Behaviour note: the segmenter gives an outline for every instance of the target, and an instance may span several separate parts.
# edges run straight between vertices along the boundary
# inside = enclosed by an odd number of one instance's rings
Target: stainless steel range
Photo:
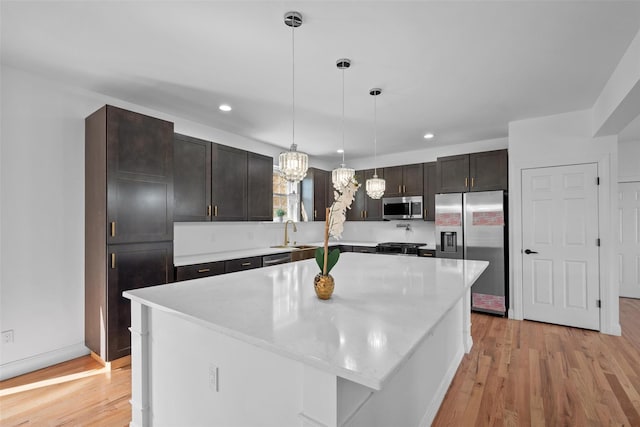
[[[418,248],[427,244],[425,243],[416,243],[394,242],[387,242],[383,243],[379,243],[376,247],[376,252],[378,253],[396,255],[412,255],[417,256],[418,252]]]

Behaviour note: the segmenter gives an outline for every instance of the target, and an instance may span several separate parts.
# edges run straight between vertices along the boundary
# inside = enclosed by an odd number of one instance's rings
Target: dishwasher
[[[262,257],[262,266],[267,267],[273,265],[282,264],[291,262],[291,253],[281,253],[279,254],[267,255]]]

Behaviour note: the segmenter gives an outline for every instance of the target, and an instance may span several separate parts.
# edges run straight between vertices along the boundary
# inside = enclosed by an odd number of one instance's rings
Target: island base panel
[[[384,380],[379,390],[359,384],[336,374],[226,335],[182,317],[132,301],[132,426],[205,425],[319,426],[336,427],[347,424],[351,427],[400,425],[407,426],[428,426],[434,418],[469,343],[466,309],[468,295],[454,305],[402,365],[389,378]],[[215,378],[210,373],[217,367]]]

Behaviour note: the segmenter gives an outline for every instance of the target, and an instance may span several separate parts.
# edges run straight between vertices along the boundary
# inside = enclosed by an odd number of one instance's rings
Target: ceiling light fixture
[[[344,118],[345,117],[344,110],[344,100],[345,96],[344,85],[344,71],[350,67],[351,61],[345,58],[337,60],[336,65],[338,69],[342,70],[342,162],[339,168],[332,170],[332,182],[335,189],[342,192],[342,188],[348,184],[355,174],[355,169],[347,168],[345,164],[344,147],[344,135],[345,131]]]
[[[377,96],[381,94],[381,89],[377,88],[373,88],[368,93],[374,97],[374,176],[366,181],[366,192],[369,197],[373,199],[380,199],[383,195],[386,188],[386,182],[384,179],[377,177],[377,101]]]
[[[294,182],[300,181],[306,176],[308,167],[308,154],[297,151],[297,145],[295,142],[295,48],[294,29],[302,25],[302,17],[299,12],[291,11],[284,15],[284,24],[291,27],[292,32],[292,143],[289,151],[279,154],[279,169],[287,181]]]
[[[218,109],[224,112],[228,112],[232,110],[231,106],[230,106],[226,104],[221,104]]]
[[[432,139],[436,136],[434,134],[429,132],[430,133],[426,133],[424,136],[425,139]]]

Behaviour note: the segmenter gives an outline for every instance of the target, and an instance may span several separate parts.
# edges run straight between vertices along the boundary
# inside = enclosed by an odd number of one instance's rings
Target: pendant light
[[[294,29],[302,25],[302,17],[299,12],[291,11],[284,14],[284,24],[291,27],[292,41],[292,143],[289,151],[279,154],[279,168],[284,177],[287,181],[294,182],[300,181],[306,176],[308,167],[308,154],[297,151],[297,145],[295,142],[295,48]]]
[[[377,88],[374,88],[368,93],[374,97],[374,176],[366,181],[366,193],[373,199],[379,199],[383,196],[386,186],[385,180],[378,177],[377,174],[377,102],[376,104],[377,96],[381,94],[381,89]]]
[[[336,65],[338,69],[342,70],[342,162],[339,168],[332,170],[332,182],[335,189],[342,192],[342,188],[348,184],[355,174],[355,169],[347,168],[345,164],[344,143],[344,134],[345,130],[344,119],[345,116],[344,111],[344,99],[345,95],[344,86],[344,71],[350,67],[351,61],[345,58],[337,60]]]

